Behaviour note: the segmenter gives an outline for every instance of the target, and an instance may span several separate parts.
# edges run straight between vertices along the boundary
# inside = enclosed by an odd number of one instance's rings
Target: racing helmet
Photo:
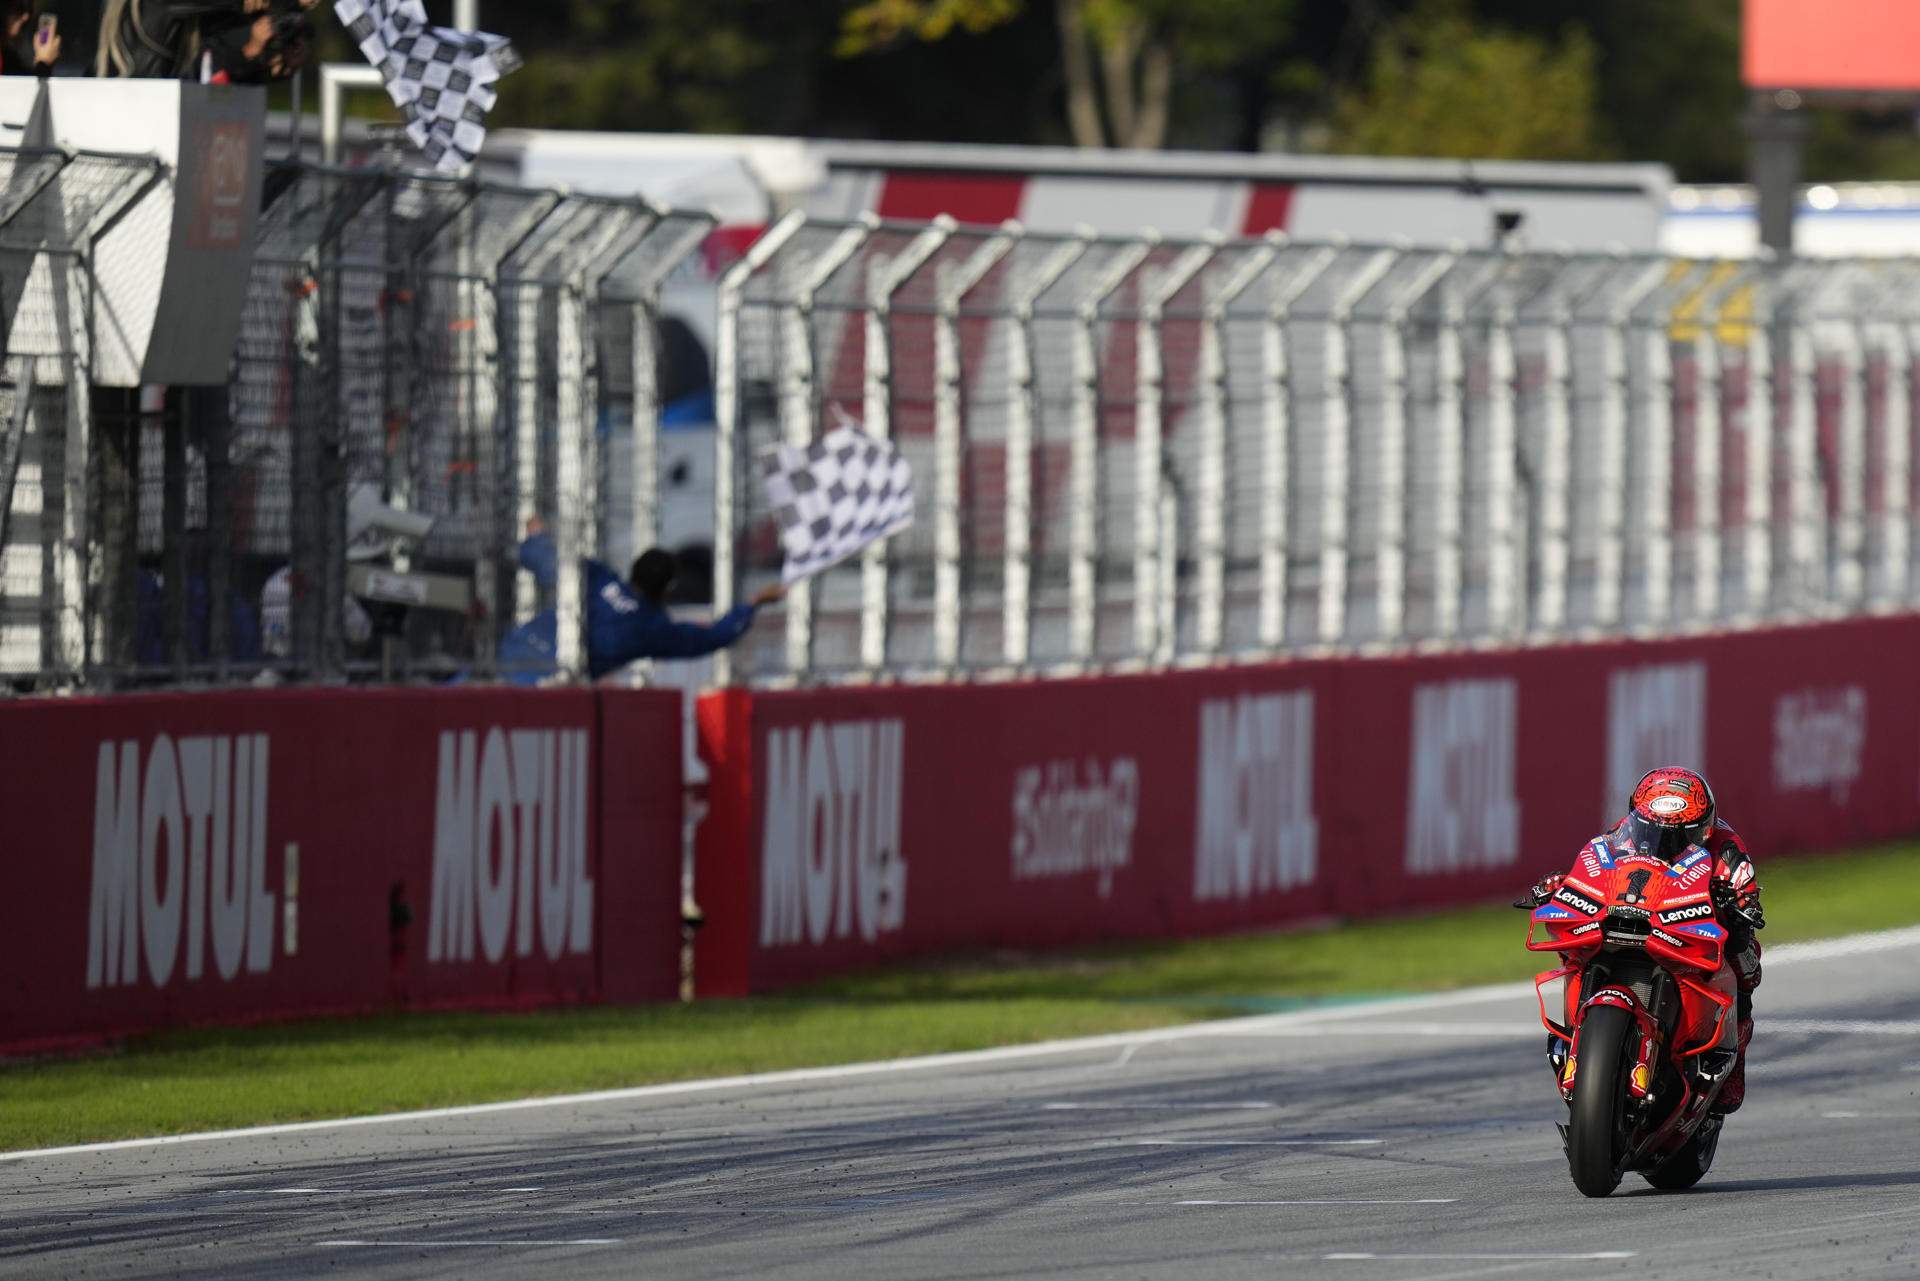
[[[1648,772],[1634,788],[1623,830],[1626,844],[1637,852],[1657,857],[1671,864],[1693,846],[1704,845],[1715,825],[1715,802],[1708,782],[1698,772],[1680,767],[1661,767]]]

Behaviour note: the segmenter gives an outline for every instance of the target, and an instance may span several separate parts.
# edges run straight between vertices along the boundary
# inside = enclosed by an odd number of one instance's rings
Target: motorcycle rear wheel
[[[1721,1129],[1719,1124],[1710,1122],[1690,1137],[1687,1143],[1657,1166],[1642,1172],[1642,1176],[1654,1188],[1671,1191],[1687,1190],[1697,1183],[1711,1170]]]
[[[1631,1012],[1615,1006],[1598,1006],[1586,1012],[1579,1033],[1577,1070],[1567,1138],[1567,1156],[1574,1184],[1586,1197],[1609,1196],[1620,1183],[1619,1163],[1626,1150],[1624,1115],[1624,1071],[1629,1032],[1635,1027]]]

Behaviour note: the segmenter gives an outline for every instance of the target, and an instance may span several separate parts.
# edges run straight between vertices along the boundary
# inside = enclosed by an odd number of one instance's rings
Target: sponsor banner
[[[672,996],[678,982],[679,726],[676,696],[627,692],[465,691],[288,691],[26,702],[0,706],[1,786],[11,887],[0,954],[0,1046],[16,1048],[176,1025],[385,1008]]]
[[[1724,816],[1747,840],[1761,866],[1783,853],[1833,848],[1920,831],[1920,674],[1900,658],[1920,639],[1920,619],[1891,618],[1672,641],[1559,646],[1500,653],[1345,660],[1009,685],[730,692],[703,700],[702,743],[713,771],[712,815],[701,830],[697,889],[710,921],[698,944],[697,981],[706,993],[757,991],[911,954],[1066,946],[1117,938],[1187,935],[1505,899],[1547,871],[1565,871],[1624,811],[1631,785],[1656,765],[1692,765],[1708,773]]]

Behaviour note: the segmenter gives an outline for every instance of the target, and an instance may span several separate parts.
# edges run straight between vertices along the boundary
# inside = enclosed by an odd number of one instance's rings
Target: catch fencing
[[[715,672],[729,684],[1122,671],[1290,655],[1461,648],[1752,626],[1906,609],[1915,603],[1914,349],[1920,338],[1920,265],[1901,260],[1750,262],[1262,240],[1194,241],[1028,232],[1017,226],[783,219],[712,285],[700,269],[712,219],[647,204],[385,170],[282,166],[269,172],[241,338],[227,389],[134,395],[89,388],[90,247],[161,173],[150,159],[0,150],[0,297],[6,301],[0,679],[36,688],[501,675],[500,640],[545,607],[555,609],[558,666],[576,679],[585,667],[580,576],[544,590],[516,564],[516,545],[536,517],[553,529],[562,565],[592,553],[619,565],[660,531],[661,289],[709,292],[716,308],[712,520],[683,543],[711,542],[718,609],[779,574],[779,544],[756,462],[768,445],[811,441],[843,417],[897,442],[915,467],[920,519],[910,531],[797,589]],[[431,531],[377,567],[453,585],[423,609],[363,608],[367,566],[349,546],[348,511],[361,496],[432,519]]]
[[[159,174],[157,162],[0,151],[16,173],[0,211],[0,271],[8,290],[7,390],[35,412],[9,412],[0,491],[6,571],[0,678],[21,687],[103,687],[276,678],[327,680],[497,674],[497,645],[508,629],[556,605],[561,654],[581,652],[580,579],[567,574],[547,593],[516,567],[516,546],[536,516],[552,530],[563,560],[651,542],[657,520],[654,436],[631,425],[657,421],[655,328],[662,286],[697,253],[714,223],[707,214],[660,211],[639,200],[580,196],[409,172],[288,165],[269,170],[240,339],[227,389],[86,393],[93,361],[87,337],[88,238]],[[361,496],[432,520],[431,530],[378,567],[454,580],[458,605],[386,613],[355,598],[348,511]],[[15,233],[39,204],[65,199],[51,225],[74,231]],[[23,178],[30,164],[62,171],[52,187]],[[101,193],[82,211],[77,173]]]
[[[1905,261],[1746,262],[1261,240],[1198,242],[1037,234],[1015,227],[816,221],[795,215],[774,227],[722,281],[718,367],[720,589],[774,573],[779,550],[753,459],[774,442],[805,443],[845,416],[896,442],[913,463],[921,518],[913,531],[793,592],[782,629],[753,634],[727,674],[734,682],[1112,670],[1292,654],[1468,647],[1749,626],[1908,608],[1915,601],[1913,415],[1920,267]]]

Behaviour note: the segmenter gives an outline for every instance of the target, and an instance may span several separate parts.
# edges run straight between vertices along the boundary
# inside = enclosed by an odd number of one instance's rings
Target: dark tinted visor
[[[1676,861],[1692,846],[1697,844],[1704,834],[1703,824],[1679,826],[1654,823],[1635,813],[1628,816],[1625,835],[1636,850],[1671,863]]]

